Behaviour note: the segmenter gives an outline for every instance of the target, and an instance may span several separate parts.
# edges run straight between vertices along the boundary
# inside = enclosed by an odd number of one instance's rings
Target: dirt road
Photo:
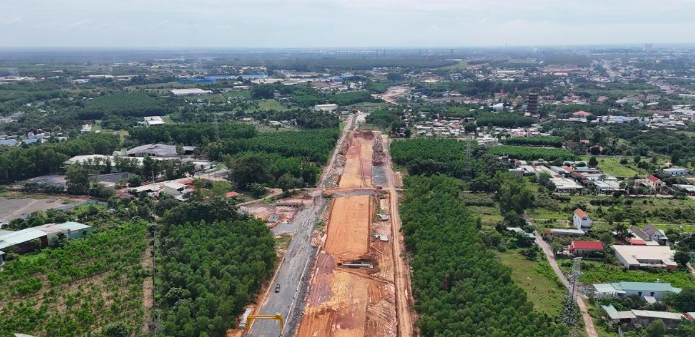
[[[548,244],[544,241],[540,235],[536,231],[535,235],[536,239],[535,241],[538,246],[541,247],[549,263],[557,276],[566,288],[569,288],[569,282],[559,267],[555,259],[551,249]],[[581,295],[577,293],[576,301],[581,312],[585,327],[585,330],[588,337],[598,337],[592,318],[589,313],[588,309]]]
[[[395,271],[396,301],[396,305],[398,321],[398,337],[404,337],[415,336],[413,325],[412,296],[409,267],[406,260],[405,251],[405,247],[401,231],[402,224],[399,214],[399,205],[398,192],[396,188],[396,178],[392,169],[392,163],[389,150],[389,141],[387,137],[383,135],[384,150],[386,158],[386,174],[388,182],[387,186],[390,202],[390,210],[393,238],[392,242]]]

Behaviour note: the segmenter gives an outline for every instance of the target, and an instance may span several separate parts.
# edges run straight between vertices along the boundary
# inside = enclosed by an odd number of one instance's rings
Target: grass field
[[[679,270],[671,272],[666,271],[656,272],[652,272],[644,270],[626,270],[620,265],[610,265],[603,262],[583,260],[582,263],[582,274],[579,279],[583,284],[588,285],[598,283],[614,282],[618,281],[637,282],[657,282],[671,283],[674,287],[678,287],[682,288],[687,287],[691,288],[695,287],[695,280],[690,273],[684,270]],[[563,271],[569,270],[572,264],[572,260],[558,261]]]
[[[235,91],[227,92],[222,95],[227,98],[228,97],[246,99],[250,99],[251,97],[251,91],[249,90],[237,90]]]
[[[256,103],[258,103],[258,110],[263,111],[271,110],[280,111],[286,110],[285,106],[273,99],[268,99],[270,100],[260,100]]]
[[[485,206],[467,206],[471,212],[475,217],[479,217],[484,225],[489,226],[495,226],[499,222],[503,220],[503,217],[497,207]]]
[[[538,310],[546,313],[551,316],[556,317],[561,313],[565,290],[559,282],[548,263],[545,259],[538,261],[531,261],[520,254],[518,250],[511,250],[503,253],[498,253],[501,262],[512,270],[512,278],[515,283],[525,290],[530,300],[534,303],[534,307]]]
[[[612,175],[616,177],[623,178],[630,178],[636,176],[634,175],[642,176],[646,174],[646,171],[637,167],[632,158],[628,157],[614,156],[609,157],[596,157],[598,161],[598,168],[602,170],[604,173]],[[624,158],[628,159],[628,164],[624,165],[619,162]],[[587,161],[591,158],[588,156],[584,156],[580,159]]]
[[[440,68],[438,69],[445,70],[462,70],[468,68],[469,66],[466,61],[461,61],[457,64],[446,66]]]

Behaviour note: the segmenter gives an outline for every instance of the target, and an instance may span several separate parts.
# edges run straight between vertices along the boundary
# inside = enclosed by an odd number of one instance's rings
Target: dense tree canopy
[[[404,233],[407,247],[415,255],[411,264],[414,270],[412,279],[416,310],[419,315],[418,325],[423,336],[489,336],[493,337],[514,336],[566,336],[567,328],[534,311],[524,292],[512,282],[509,269],[503,266],[483,242],[468,209],[458,197],[462,185],[461,181],[444,176],[422,177],[415,176],[406,178],[405,199],[401,208]]]
[[[160,336],[174,336],[178,337],[199,336],[222,337],[226,335],[226,330],[234,326],[235,319],[260,290],[262,283],[271,276],[276,258],[273,238],[267,226],[260,220],[246,218],[237,214],[232,204],[216,201],[211,205],[196,202],[180,206],[169,211],[164,216],[160,249],[163,253],[158,291],[158,306],[163,309],[162,318],[163,330]]]
[[[0,183],[9,183],[48,174],[59,172],[67,159],[73,156],[88,154],[110,154],[119,147],[120,141],[116,136],[104,134],[87,134],[74,139],[59,143],[51,143],[39,144],[26,147],[16,147],[0,152]]]

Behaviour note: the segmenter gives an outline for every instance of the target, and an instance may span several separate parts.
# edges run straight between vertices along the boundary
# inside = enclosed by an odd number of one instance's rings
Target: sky
[[[248,48],[433,47],[520,46],[583,45],[661,43],[695,43],[695,0],[288,0],[0,0],[0,47],[30,47],[34,48],[67,47],[170,48],[215,47],[226,48]]]

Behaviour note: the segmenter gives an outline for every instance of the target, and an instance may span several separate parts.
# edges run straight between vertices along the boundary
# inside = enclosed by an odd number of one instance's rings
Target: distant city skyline
[[[389,48],[410,47],[437,48],[475,46],[527,46],[633,44],[695,44],[694,0],[571,0],[529,0],[525,1],[497,0],[478,1],[464,0],[205,0],[194,1],[170,0],[104,0],[100,1],[72,0],[39,1],[35,0],[12,1],[3,2],[3,14],[0,18],[0,47],[66,47],[175,48],[198,47],[225,48],[301,48],[380,47]]]

